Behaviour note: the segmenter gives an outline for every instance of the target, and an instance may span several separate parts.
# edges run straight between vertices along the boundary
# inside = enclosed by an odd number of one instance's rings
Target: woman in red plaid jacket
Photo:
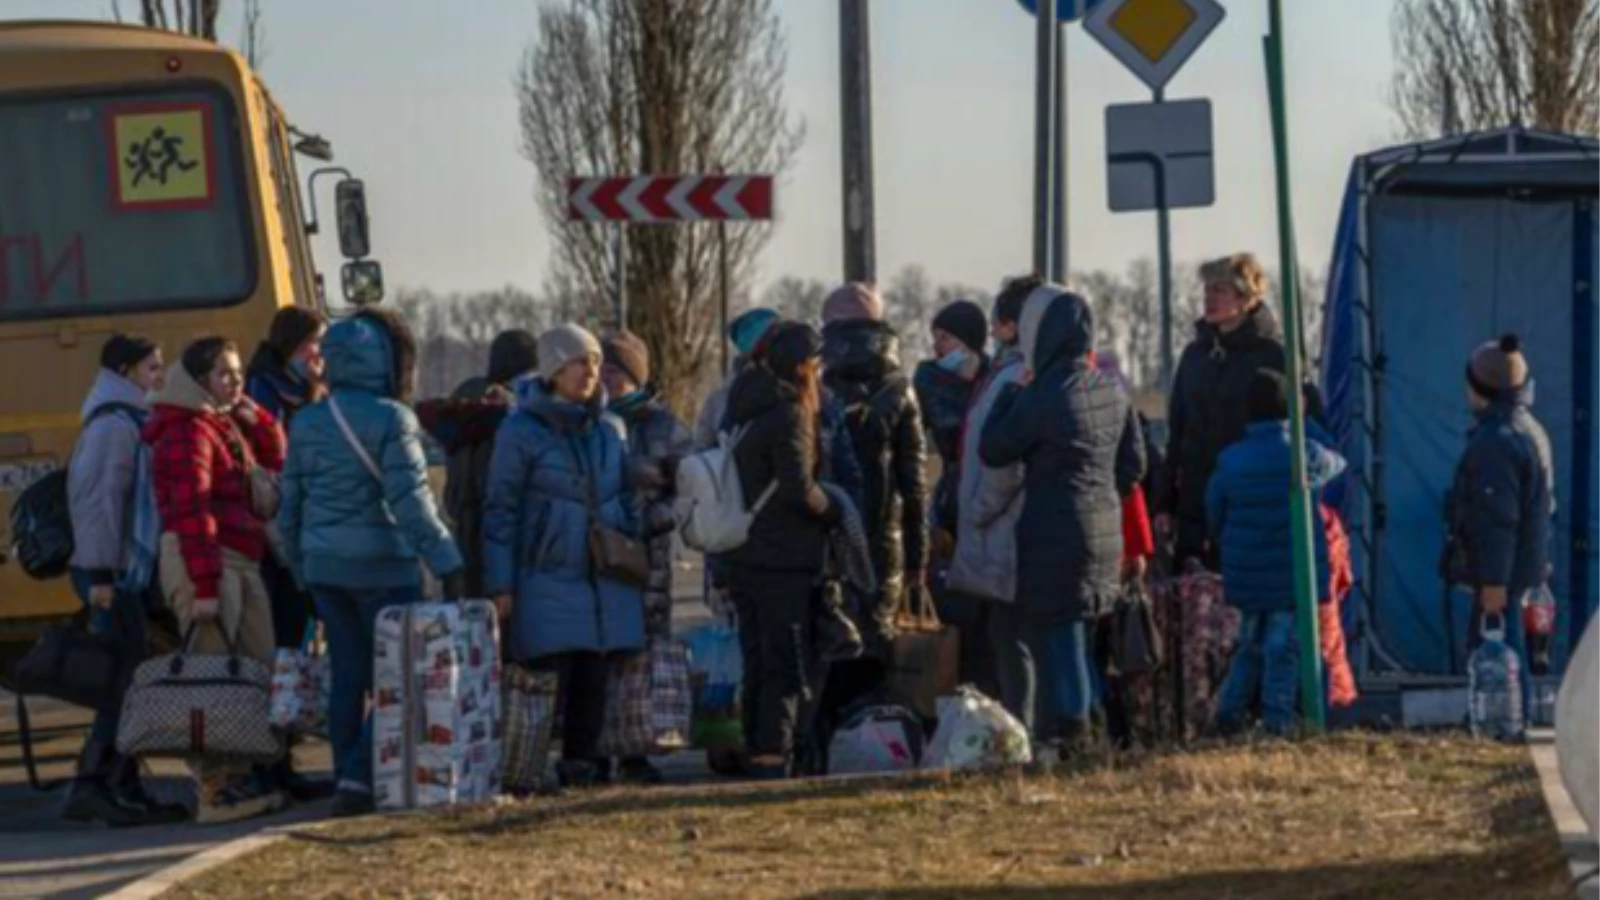
[[[199,653],[224,653],[228,648],[272,666],[274,649],[270,599],[261,578],[259,566],[268,549],[265,518],[275,501],[275,487],[254,472],[259,468],[275,474],[284,466],[285,438],[273,416],[244,395],[244,370],[237,347],[225,338],[207,337],[190,344],[153,402],[153,413],[142,434],[153,450],[153,484],[162,520],[160,578],[163,592],[185,633],[193,632],[190,650]],[[217,823],[238,820],[281,808],[284,799],[248,769],[201,760],[190,761],[199,787],[198,823]]]

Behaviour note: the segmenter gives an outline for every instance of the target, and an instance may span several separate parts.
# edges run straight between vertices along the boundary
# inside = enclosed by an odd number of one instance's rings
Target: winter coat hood
[[[1054,285],[1043,285],[1026,301],[1019,325],[1019,344],[1028,366],[1037,374],[1062,361],[1077,363],[1087,368],[1087,355],[1093,348],[1094,327],[1091,309],[1083,297]]]
[[[892,327],[885,322],[870,320],[845,320],[828,324],[823,331],[823,360],[830,384],[838,380],[862,383],[878,382],[901,369],[901,339]]]
[[[376,320],[360,315],[338,323],[330,328],[322,343],[329,386],[335,390],[358,391],[392,399],[397,389],[395,352],[390,336]]]
[[[150,405],[155,408],[155,418],[161,420],[175,414],[185,418],[200,413],[204,415],[222,415],[222,410],[216,404],[216,400],[182,365],[175,365],[166,375],[166,387],[156,392],[154,397],[150,397]]]
[[[603,388],[597,388],[593,396],[585,403],[576,403],[558,398],[543,380],[535,377],[520,379],[515,385],[516,404],[519,409],[535,417],[550,427],[559,431],[586,431],[600,420],[604,414],[609,400]]]
[[[142,411],[149,411],[150,401],[146,392],[137,385],[117,373],[102,368],[98,372],[95,380],[81,407],[81,421],[87,423],[98,409],[111,404],[120,404],[134,407]]]

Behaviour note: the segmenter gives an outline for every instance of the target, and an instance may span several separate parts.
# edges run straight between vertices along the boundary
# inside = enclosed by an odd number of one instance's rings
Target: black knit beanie
[[[939,311],[932,320],[932,327],[946,332],[958,339],[972,351],[981,353],[985,345],[988,329],[987,319],[981,307],[971,301],[961,300],[950,304]]]
[[[537,338],[527,330],[514,329],[502,332],[493,339],[489,355],[488,379],[492,384],[506,385],[514,380],[535,370],[538,363]]]
[[[103,346],[100,358],[101,367],[119,375],[125,375],[151,355],[159,350],[159,346],[153,341],[140,335],[119,334],[112,335]]]
[[[762,343],[766,345],[766,362],[769,369],[781,380],[792,384],[797,381],[796,374],[803,362],[821,356],[823,343],[821,337],[815,329],[806,324],[794,322],[782,322],[769,330]]]

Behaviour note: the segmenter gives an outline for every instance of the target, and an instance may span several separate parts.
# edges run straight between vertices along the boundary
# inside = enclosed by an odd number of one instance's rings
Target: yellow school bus
[[[188,341],[203,334],[223,334],[253,348],[280,306],[322,306],[320,283],[313,266],[294,153],[330,160],[325,142],[293,133],[284,113],[240,55],[210,42],[170,32],[106,23],[0,22],[0,548],[10,549],[9,509],[17,494],[36,478],[66,463],[79,430],[81,404],[95,374],[103,340],[117,331],[141,333],[159,342],[172,363]],[[44,624],[79,609],[66,581],[34,582],[10,559],[0,563],[0,653],[30,640]],[[353,257],[366,255],[365,199],[358,181],[339,184],[340,244]],[[381,270],[369,260],[345,265],[345,294],[360,303],[381,298]]]

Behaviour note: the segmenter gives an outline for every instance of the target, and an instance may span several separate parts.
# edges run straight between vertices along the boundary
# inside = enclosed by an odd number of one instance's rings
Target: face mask
[[[954,374],[961,374],[970,357],[970,351],[965,348],[958,348],[946,354],[937,361],[939,368]]]

